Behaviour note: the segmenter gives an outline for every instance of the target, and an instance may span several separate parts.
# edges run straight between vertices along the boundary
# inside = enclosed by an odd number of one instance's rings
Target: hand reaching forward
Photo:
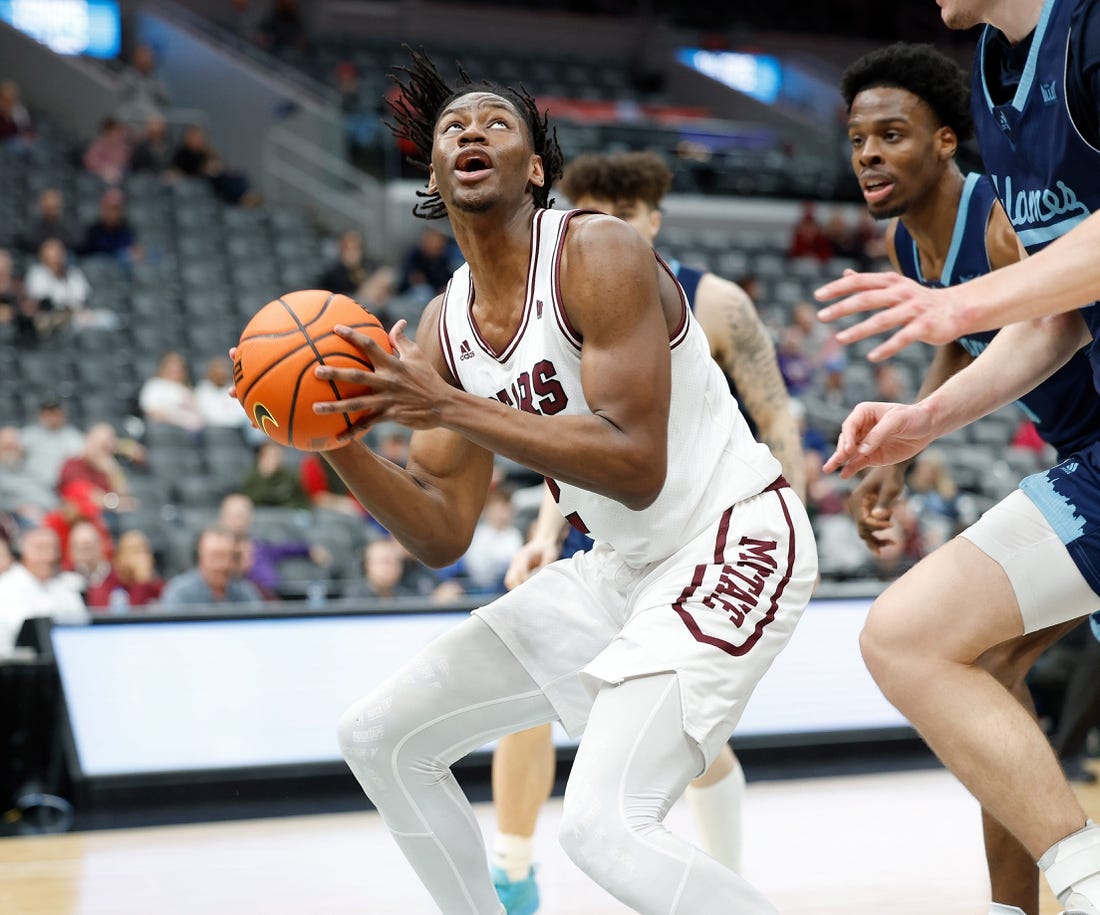
[[[874,362],[884,360],[917,341],[941,346],[956,339],[965,332],[982,329],[962,326],[962,308],[957,287],[930,289],[897,273],[857,273],[847,269],[841,278],[818,288],[814,294],[819,301],[841,298],[818,312],[819,321],[828,322],[850,315],[871,311],[877,312],[854,325],[838,332],[836,336],[840,343],[849,344],[895,328],[901,328],[884,342],[869,352],[867,358]]]
[[[856,406],[843,424],[835,452],[822,467],[826,473],[840,469],[842,478],[848,479],[867,466],[891,465],[907,459],[922,450],[936,437],[928,410],[920,405],[907,405],[877,402],[865,402]]]
[[[848,498],[848,509],[856,524],[859,535],[869,549],[877,553],[894,543],[893,505],[904,488],[904,476],[901,465],[874,467],[863,479]]]
[[[359,349],[374,367],[374,371],[352,368],[321,366],[315,369],[316,378],[370,388],[371,393],[339,400],[314,403],[315,413],[355,413],[366,410],[371,415],[337,437],[342,442],[351,441],[372,425],[384,421],[396,422],[410,429],[429,429],[439,426],[438,405],[452,391],[415,343],[405,335],[406,320],[400,320],[394,326],[389,335],[395,354],[388,353],[371,338],[340,324],[333,328],[336,334]]]

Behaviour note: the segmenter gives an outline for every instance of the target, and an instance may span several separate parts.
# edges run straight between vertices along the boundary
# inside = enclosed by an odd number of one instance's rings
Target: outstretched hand
[[[818,288],[814,294],[819,301],[840,300],[818,311],[819,320],[826,322],[872,310],[877,313],[852,326],[837,332],[836,337],[841,344],[849,344],[895,328],[901,329],[868,353],[867,359],[877,362],[894,355],[912,343],[920,341],[936,345],[946,344],[972,328],[962,328],[959,315],[960,308],[954,288],[930,289],[897,273],[862,273],[846,270],[841,278]]]
[[[912,457],[928,445],[935,438],[929,412],[919,405],[907,405],[877,402],[865,402],[856,406],[843,424],[835,452],[822,467],[827,473],[839,470],[842,478],[847,479],[867,467],[895,464]]]
[[[389,353],[373,339],[344,325],[334,327],[335,334],[355,346],[374,365],[374,370],[320,366],[314,370],[316,378],[370,388],[370,393],[344,399],[314,403],[313,409],[317,414],[365,412],[369,415],[338,437],[341,442],[348,442],[358,437],[369,427],[383,421],[392,421],[413,429],[429,429],[439,425],[437,407],[451,390],[414,342],[405,335],[406,320],[399,320],[388,335],[395,352]]]

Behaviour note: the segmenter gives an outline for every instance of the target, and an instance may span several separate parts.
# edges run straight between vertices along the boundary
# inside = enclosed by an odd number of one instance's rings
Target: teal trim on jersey
[[[1019,486],[1041,512],[1063,544],[1069,545],[1084,534],[1085,520],[1077,511],[1076,507],[1071,501],[1056,490],[1050,475],[1051,471],[1044,471],[1024,478]],[[1073,465],[1060,465],[1068,468]]]
[[[940,281],[944,287],[954,285],[954,271],[959,252],[964,241],[970,203],[973,192],[982,176],[976,173],[970,173],[966,177],[960,198],[958,209],[950,246],[941,274]]]
[[[1037,65],[1037,59],[1044,35],[1056,0],[1046,0],[1035,28],[1027,60],[1012,102],[1012,107],[1018,111],[1022,111],[1025,105],[1032,86]],[[982,32],[977,59],[980,61],[984,60],[984,48],[993,27],[987,24]],[[986,103],[990,111],[994,111],[995,106],[989,93],[986,78],[982,67],[981,81]]]
[[[1020,242],[1026,247],[1033,245],[1047,243],[1064,235],[1088,218],[1090,214],[1079,214],[1053,224],[1041,227],[1016,232]]]

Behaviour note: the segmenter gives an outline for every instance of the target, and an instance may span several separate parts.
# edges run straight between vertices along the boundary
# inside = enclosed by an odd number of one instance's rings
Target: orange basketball
[[[305,451],[326,451],[340,446],[335,437],[350,428],[366,414],[315,414],[312,409],[313,403],[359,396],[370,391],[369,387],[316,379],[313,369],[320,365],[373,370],[373,365],[360,351],[334,333],[335,324],[344,324],[373,339],[388,352],[393,351],[386,331],[376,317],[351,298],[321,290],[304,290],[287,293],[258,310],[241,333],[233,368],[236,394],[253,423],[275,441]]]

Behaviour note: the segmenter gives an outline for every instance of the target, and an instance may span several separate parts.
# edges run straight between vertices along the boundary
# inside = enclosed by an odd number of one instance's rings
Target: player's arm
[[[870,549],[876,552],[893,542],[892,506],[904,489],[904,477],[915,456],[896,463],[873,467],[862,479],[849,496],[848,507],[861,538]],[[953,341],[938,348],[926,373],[917,396],[918,402],[971,362],[972,358],[961,345]],[[898,220],[894,219],[889,223],[884,237],[887,256],[895,271],[901,275],[901,266],[897,257],[895,240]]]
[[[739,397],[756,424],[761,438],[780,462],[786,479],[801,498],[805,499],[805,465],[798,427],[790,406],[790,398],[777,363],[774,345],[750,298],[740,286],[708,272],[701,279],[695,301],[695,316],[710,341],[712,353],[736,385]]]
[[[888,273],[850,273],[816,290],[815,297],[822,301],[841,299],[818,312],[821,319],[827,321],[872,310],[875,314],[836,334],[845,345],[896,328],[901,328],[867,355],[874,361],[885,359],[917,340],[937,345],[971,332],[992,329],[1082,308],[1100,297],[1100,217],[1099,213],[1093,214],[1061,238],[1033,256],[952,288],[929,290],[908,279]]]
[[[545,487],[537,516],[531,528],[529,538],[512,559],[504,579],[505,586],[510,590],[516,587],[540,569],[558,559],[568,528],[568,523],[563,516],[549,488]]]
[[[998,333],[985,351],[969,365],[915,405],[860,404],[844,422],[836,451],[825,464],[826,472],[843,468],[842,476],[848,477],[867,466],[895,463],[918,452],[930,442],[973,421],[1021,397],[1064,365],[1078,349],[1089,342],[1092,336],[1079,311],[1010,325]]]
[[[581,378],[589,413],[547,416],[518,410],[493,399],[475,396],[447,384],[418,346],[403,335],[404,322],[399,322],[390,333],[397,355],[388,354],[374,341],[345,327],[336,333],[360,347],[376,369],[367,377],[359,369],[317,368],[318,378],[369,385],[374,393],[315,405],[317,412],[371,412],[375,422],[394,421],[413,429],[445,429],[488,451],[507,457],[541,474],[606,496],[638,511],[653,503],[664,484],[667,461],[667,436],[671,370],[668,327],[662,310],[656,263],[651,249],[637,232],[617,219],[595,215],[576,218],[571,224],[561,262],[561,294],[572,325],[582,337]],[[448,460],[455,450],[446,436]]]
[[[405,469],[379,456],[359,440],[323,454],[368,512],[419,560],[432,567],[446,566],[461,557],[469,545],[492,478],[493,454],[453,431],[441,428],[429,428],[412,432]],[[438,327],[441,298],[428,305],[420,322],[417,339],[443,388],[449,387],[442,377],[447,373],[439,348]]]

